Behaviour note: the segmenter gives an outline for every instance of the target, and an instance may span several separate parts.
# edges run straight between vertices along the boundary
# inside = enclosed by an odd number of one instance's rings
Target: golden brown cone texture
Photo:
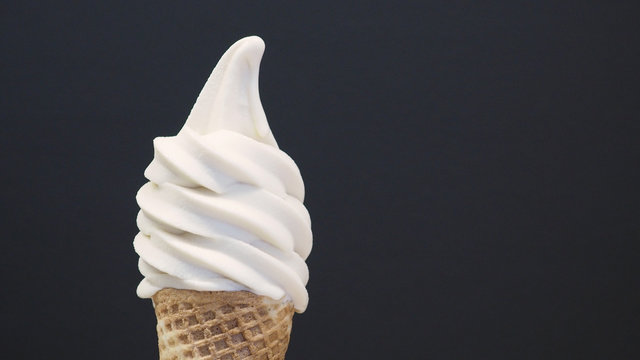
[[[292,303],[275,300],[244,291],[204,291],[182,290],[167,288],[159,291],[152,297],[156,312],[160,360],[207,359],[235,360],[239,359],[252,360],[283,360],[288,347],[294,310]]]

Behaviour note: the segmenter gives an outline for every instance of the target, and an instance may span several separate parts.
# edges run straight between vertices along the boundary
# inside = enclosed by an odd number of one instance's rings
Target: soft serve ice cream
[[[305,286],[308,280],[308,271],[305,261],[313,246],[309,214],[303,204],[304,186],[299,170],[292,159],[279,148],[272,134],[259,98],[258,83],[259,67],[265,44],[259,37],[248,37],[237,42],[224,54],[203,88],[184,126],[175,137],[157,137],[154,141],[154,158],[144,175],[150,181],[142,186],[136,197],[140,207],[137,222],[140,231],[134,240],[134,248],[140,257],[139,269],[144,277],[137,289],[138,297],[149,298],[162,288],[190,289],[200,291],[233,291],[244,290],[275,299],[289,298],[298,312],[304,311],[309,300]]]

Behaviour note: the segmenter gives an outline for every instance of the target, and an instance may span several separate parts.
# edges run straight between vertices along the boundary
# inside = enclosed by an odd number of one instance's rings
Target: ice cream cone
[[[260,37],[252,36],[238,41],[227,50],[205,84],[183,128],[176,135],[154,138],[154,158],[143,174],[149,181],[141,187],[136,196],[140,209],[136,222],[140,231],[133,241],[134,250],[140,255],[138,266],[143,278],[136,291],[141,298],[152,298],[155,308],[160,359],[283,360],[288,346],[294,311],[304,312],[308,303],[307,282],[310,275],[305,261],[312,247],[311,219],[303,203],[305,190],[301,174],[293,159],[278,147],[261,104],[258,86],[259,66],[265,46]]]
[[[253,360],[283,360],[288,347],[294,310],[292,302],[275,300],[246,291],[200,291],[166,288],[159,291],[152,297],[157,318],[157,329],[160,360],[209,359],[234,360],[238,359]]]

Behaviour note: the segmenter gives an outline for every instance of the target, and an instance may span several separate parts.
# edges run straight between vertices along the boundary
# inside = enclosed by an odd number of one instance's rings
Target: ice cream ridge
[[[311,251],[312,237],[310,217],[304,205],[304,186],[300,172],[293,160],[279,148],[270,129],[260,100],[258,86],[259,66],[265,46],[260,37],[252,36],[240,40],[230,47],[220,60],[207,81],[183,127],[176,136],[154,138],[154,157],[144,174],[149,181],[141,187],[136,196],[140,209],[137,219],[139,231],[134,240],[134,247],[139,257],[139,269],[144,277],[137,289],[138,296],[152,299],[158,321],[157,325],[160,359],[284,359],[290,335],[293,312],[304,312],[308,302],[307,290],[308,270],[305,260]]]

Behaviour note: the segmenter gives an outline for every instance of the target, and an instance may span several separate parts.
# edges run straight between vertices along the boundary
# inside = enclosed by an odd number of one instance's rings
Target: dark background
[[[638,263],[640,259],[640,124],[638,15],[630,1],[522,1],[336,2],[142,1],[54,2],[49,4],[18,2],[0,4],[1,114],[0,148],[2,193],[2,349],[26,358],[157,359],[155,320],[150,301],[136,298],[135,289],[141,277],[131,242],[137,231],[135,193],[144,182],[143,171],[153,157],[152,138],[173,135],[180,129],[210,71],[227,47],[244,35],[260,35],[267,43],[260,79],[262,101],[276,139],[300,166],[307,189],[306,204],[313,219],[314,249],[308,261],[311,273],[309,310],[295,318],[288,359],[503,359],[638,358],[640,352]]]

